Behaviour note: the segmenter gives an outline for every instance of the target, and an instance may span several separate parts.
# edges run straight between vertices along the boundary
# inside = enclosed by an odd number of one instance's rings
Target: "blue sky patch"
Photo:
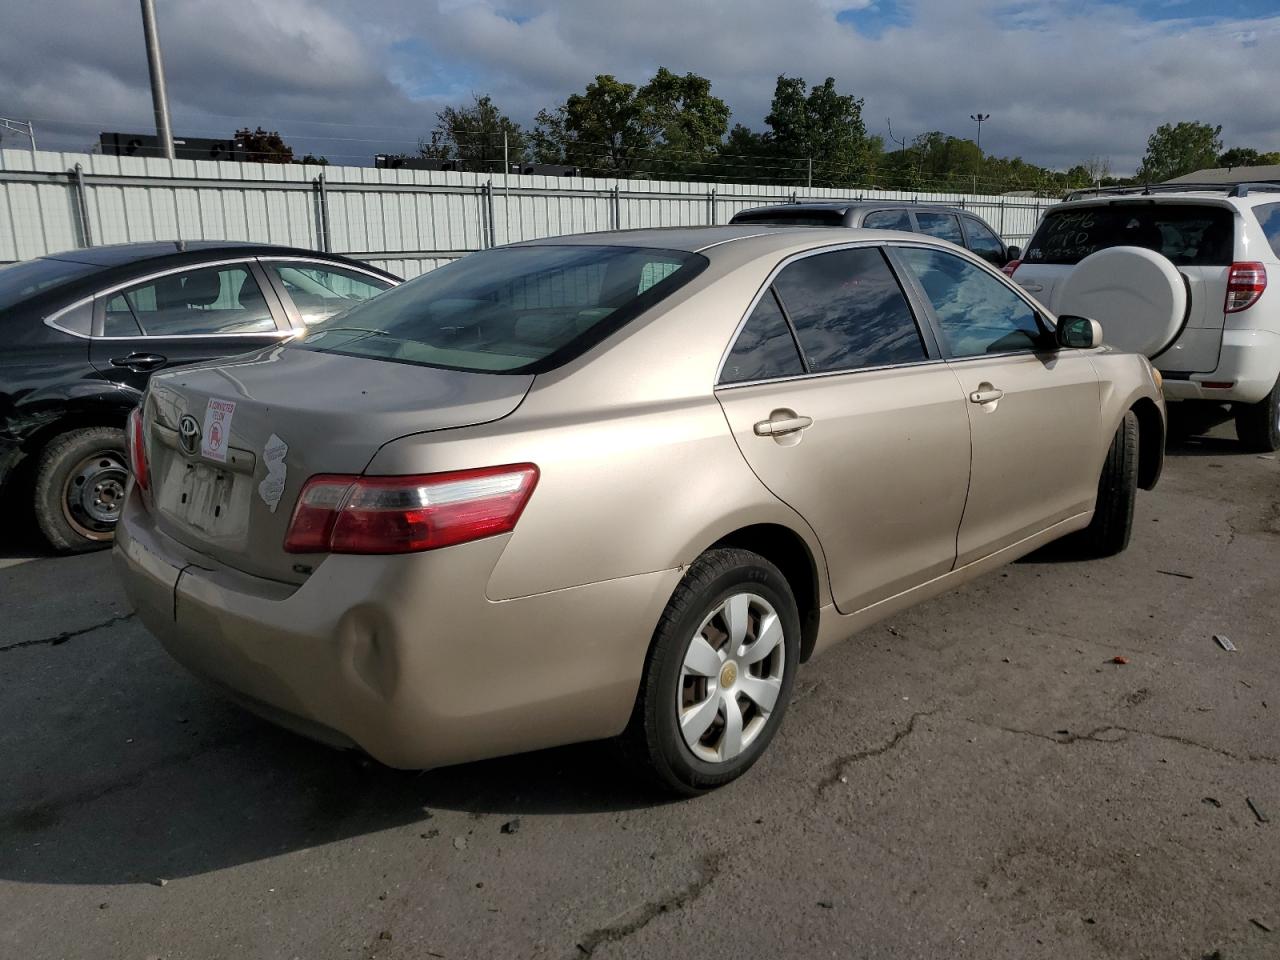
[[[850,26],[862,34],[874,39],[879,38],[888,28],[908,26],[911,17],[898,0],[876,0],[864,8],[850,8],[839,11],[836,16],[837,22]]]

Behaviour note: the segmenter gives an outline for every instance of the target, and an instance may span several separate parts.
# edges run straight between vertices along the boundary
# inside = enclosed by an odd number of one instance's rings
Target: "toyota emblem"
[[[179,421],[178,432],[180,447],[189,455],[194,455],[199,451],[200,437],[200,427],[198,422],[192,415],[183,415]]]

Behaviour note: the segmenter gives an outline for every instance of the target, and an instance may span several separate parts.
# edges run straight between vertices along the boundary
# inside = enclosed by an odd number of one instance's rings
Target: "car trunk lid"
[[[322,557],[287,554],[282,547],[298,493],[306,479],[317,474],[361,474],[381,445],[404,436],[484,423],[505,417],[520,404],[534,377],[465,372],[281,346],[216,364],[189,368],[152,378],[147,409],[152,487],[158,526],[168,535],[200,554],[249,574],[289,582],[301,582],[307,572],[294,570],[297,563],[313,568]]]

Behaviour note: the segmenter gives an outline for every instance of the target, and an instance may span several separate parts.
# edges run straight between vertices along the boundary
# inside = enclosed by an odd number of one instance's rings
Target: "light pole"
[[[171,160],[176,158],[170,124],[167,95],[158,35],[155,19],[154,0],[141,0],[141,7],[148,61],[157,134],[164,157]]]
[[[980,113],[970,114],[970,119],[977,123],[977,139],[976,144],[981,154],[981,130],[982,124],[990,119],[990,113]]]

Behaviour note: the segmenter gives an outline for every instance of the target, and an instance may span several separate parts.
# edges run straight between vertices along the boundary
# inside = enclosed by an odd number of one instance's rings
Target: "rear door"
[[[809,523],[824,546],[835,605],[844,613],[855,611],[949,571],[954,564],[956,532],[962,515],[969,470],[970,442],[965,401],[955,376],[942,361],[931,331],[918,323],[881,247],[864,245],[800,256],[783,266],[762,293],[723,364],[716,393],[744,457],[762,482]]]
[[[968,563],[1093,508],[1101,462],[1099,381],[1088,351],[1061,350],[1054,346],[1051,332],[1034,307],[999,275],[947,250],[913,246],[893,246],[893,256],[904,264],[929,306],[950,368],[962,386],[972,433],[972,466],[967,502],[957,541],[957,565]]]
[[[135,390],[144,390],[152,372],[238,354],[278,343],[293,334],[287,318],[255,261],[242,260],[187,267],[159,274],[104,293],[97,298],[94,334],[90,348],[91,363],[105,378]]]

